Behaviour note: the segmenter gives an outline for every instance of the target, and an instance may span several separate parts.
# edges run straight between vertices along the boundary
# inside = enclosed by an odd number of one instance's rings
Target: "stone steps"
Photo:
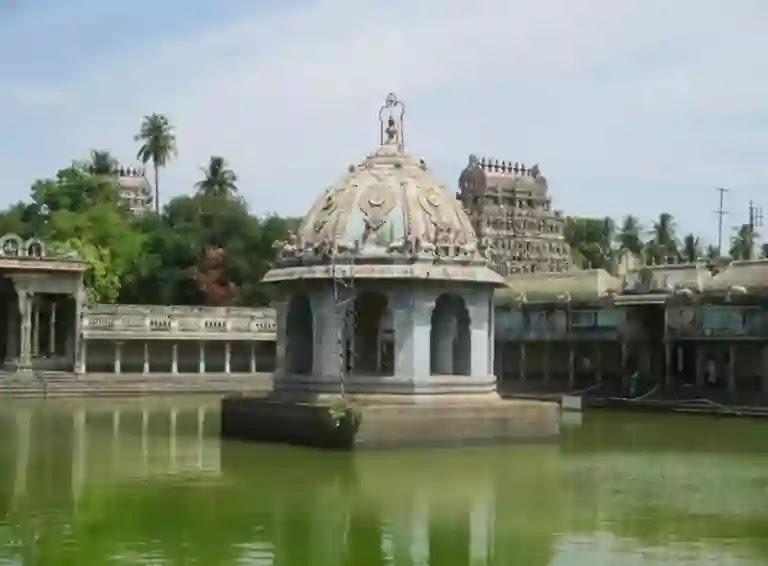
[[[187,394],[196,393],[217,394],[240,393],[262,393],[270,391],[272,387],[271,374],[209,375],[204,376],[196,375],[140,376],[90,375],[79,378],[71,374],[51,374],[39,373],[35,376],[21,376],[14,374],[0,377],[0,397],[29,398],[51,397],[118,396],[143,396],[157,394]]]

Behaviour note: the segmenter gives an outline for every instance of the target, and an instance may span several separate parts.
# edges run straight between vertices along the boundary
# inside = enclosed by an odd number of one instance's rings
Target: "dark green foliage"
[[[572,259],[576,266],[583,269],[600,268],[611,270],[613,259],[612,241],[614,240],[614,224],[612,219],[606,217],[601,219],[591,218],[567,217],[564,229],[564,236],[571,249]]]
[[[220,260],[215,274],[222,284],[232,289],[232,302],[245,305],[266,304],[268,295],[260,280],[272,264],[274,256],[273,242],[286,238],[288,230],[296,230],[298,220],[273,216],[261,218],[250,214],[244,201],[235,197],[231,190],[209,194],[203,191],[192,197],[184,196],[172,200],[161,214],[135,218],[120,207],[117,180],[114,176],[90,173],[90,166],[78,167],[73,166],[59,171],[55,178],[35,181],[31,189],[32,203],[16,203],[0,214],[0,233],[16,233],[26,238],[37,236],[44,238],[52,250],[60,252],[75,252],[89,262],[86,283],[91,299],[96,302],[131,302],[153,304],[221,304],[221,297],[211,297],[212,290],[200,282],[207,280],[201,269],[213,249]],[[100,162],[111,163],[109,155],[99,155]]]

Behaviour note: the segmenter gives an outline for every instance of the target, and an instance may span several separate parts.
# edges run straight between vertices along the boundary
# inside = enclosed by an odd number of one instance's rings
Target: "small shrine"
[[[350,165],[338,181],[326,189],[309,210],[295,235],[278,244],[278,265],[265,275],[264,281],[273,285],[277,332],[277,356],[272,403],[283,403],[273,415],[283,415],[270,425],[279,428],[286,415],[301,411],[293,402],[310,400],[317,407],[329,402],[344,409],[355,404],[362,414],[362,432],[366,427],[366,414],[377,411],[377,423],[387,419],[381,408],[404,403],[436,408],[445,416],[450,404],[459,403],[463,412],[469,403],[491,404],[505,412],[510,406],[496,395],[493,343],[493,288],[503,284],[503,278],[488,267],[488,252],[479,243],[468,217],[458,200],[436,179],[424,159],[415,159],[405,152],[404,104],[391,93],[379,111],[380,146],[358,164]],[[424,438],[425,427],[400,431],[398,438]],[[461,435],[485,437],[490,431],[479,432],[463,422]],[[417,421],[425,424],[432,419],[421,413]],[[379,439],[380,430],[365,433]],[[270,433],[256,438],[276,439]],[[267,406],[259,401],[263,415]]]

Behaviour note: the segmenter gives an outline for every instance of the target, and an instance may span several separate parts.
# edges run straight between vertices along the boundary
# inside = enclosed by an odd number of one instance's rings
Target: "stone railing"
[[[85,309],[82,322],[83,336],[87,339],[108,339],[133,338],[156,339],[174,338],[185,339],[225,340],[249,339],[254,340],[275,340],[275,312],[269,308],[177,306],[116,305],[93,305]]]

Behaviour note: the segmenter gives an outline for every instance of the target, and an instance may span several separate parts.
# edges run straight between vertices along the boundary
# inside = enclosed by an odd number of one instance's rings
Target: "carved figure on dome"
[[[367,227],[367,231],[375,231],[385,224],[391,211],[392,211],[395,205],[395,196],[391,188],[383,184],[376,183],[367,187],[360,200],[359,207],[364,215],[364,219]]]
[[[445,217],[445,212],[442,206],[442,196],[439,189],[435,187],[431,187],[425,191],[419,191],[418,199],[420,204],[429,217],[434,226],[439,229],[447,224]]]

